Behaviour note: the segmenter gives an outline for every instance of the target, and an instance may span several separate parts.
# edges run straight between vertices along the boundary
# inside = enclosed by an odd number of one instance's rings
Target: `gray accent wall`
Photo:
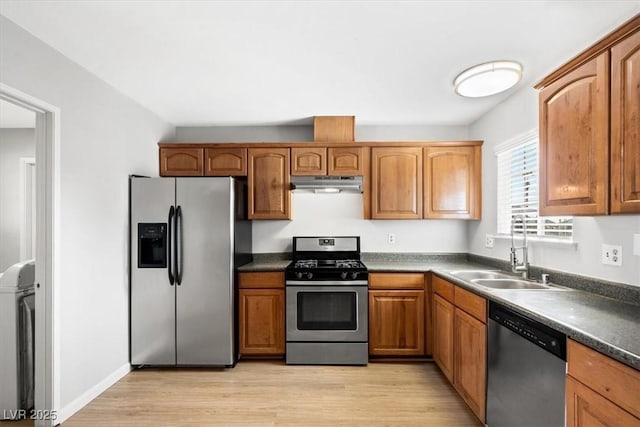
[[[181,127],[176,127],[176,142],[298,142],[313,141],[313,126],[309,124],[302,124],[298,125],[246,126]],[[429,126],[409,125],[403,126],[359,125],[356,117],[355,135],[356,141],[369,141],[432,140],[453,140],[468,139],[468,128],[464,126]],[[311,117],[304,122],[312,122]]]
[[[20,174],[20,158],[35,158],[35,129],[23,128],[2,128],[0,132],[0,253],[0,273],[4,272],[10,266],[20,261],[20,225],[21,221]]]

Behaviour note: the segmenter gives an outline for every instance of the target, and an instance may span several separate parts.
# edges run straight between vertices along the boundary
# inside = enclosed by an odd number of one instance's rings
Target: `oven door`
[[[328,285],[294,286],[286,286],[286,340],[292,342],[368,342],[368,286],[334,286]]]

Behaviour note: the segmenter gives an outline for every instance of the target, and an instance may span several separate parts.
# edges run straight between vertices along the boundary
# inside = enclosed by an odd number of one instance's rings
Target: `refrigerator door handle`
[[[175,211],[174,206],[171,206],[169,210],[168,217],[167,242],[167,265],[168,277],[170,285],[173,287],[175,280],[172,268],[172,229],[173,229],[172,225],[174,220],[174,215]]]
[[[179,287],[182,281],[183,267],[183,234],[182,225],[183,221],[182,214],[182,210],[180,205],[178,205],[176,211],[176,252],[175,256],[176,260],[175,265],[176,267],[175,272],[176,282]]]

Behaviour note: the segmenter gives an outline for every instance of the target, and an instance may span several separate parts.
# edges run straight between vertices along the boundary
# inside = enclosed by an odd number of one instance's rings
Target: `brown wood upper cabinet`
[[[248,213],[249,219],[291,219],[290,161],[289,148],[248,148]]]
[[[609,81],[609,56],[606,52],[597,57],[541,90],[539,115],[540,121],[540,215],[594,215],[607,213],[608,197],[608,119],[609,92],[607,88]]]
[[[170,148],[162,147],[159,154],[160,168],[160,176],[203,176],[203,164],[204,150],[201,148]]]
[[[333,176],[359,176],[365,174],[365,159],[364,152],[365,148],[361,147],[340,147],[328,148],[328,175]]]
[[[323,147],[309,147],[301,148],[295,147],[291,149],[291,175],[327,175],[327,149]]]
[[[364,147],[347,147],[293,147],[291,150],[291,175],[319,175],[342,176],[357,176],[364,175],[365,171],[365,157],[363,154]]]
[[[446,218],[479,219],[481,215],[481,146],[434,146],[424,148],[424,218]]]
[[[247,148],[224,148],[205,148],[205,165],[204,176],[247,176]]]
[[[640,31],[637,31],[632,35],[611,48],[611,213],[640,213]]]
[[[638,90],[640,83],[640,14],[632,19],[537,84],[539,90],[540,148],[540,215],[601,215],[611,213],[640,213],[640,120],[640,98]]]
[[[371,215],[373,219],[422,219],[422,188],[423,182],[422,147],[375,147],[371,150],[372,166],[372,191],[371,196],[372,210]]]

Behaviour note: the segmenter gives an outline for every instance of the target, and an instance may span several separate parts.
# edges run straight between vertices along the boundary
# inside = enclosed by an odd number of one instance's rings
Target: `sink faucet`
[[[513,215],[511,223],[511,240],[510,259],[513,273],[522,273],[522,277],[527,280],[528,276],[528,271],[529,267],[526,226],[526,216],[521,214],[522,215]],[[523,242],[522,246],[516,247],[514,242],[515,226],[516,219],[520,219],[522,221],[523,229]],[[520,248],[522,251],[522,260],[518,262],[517,252]]]

